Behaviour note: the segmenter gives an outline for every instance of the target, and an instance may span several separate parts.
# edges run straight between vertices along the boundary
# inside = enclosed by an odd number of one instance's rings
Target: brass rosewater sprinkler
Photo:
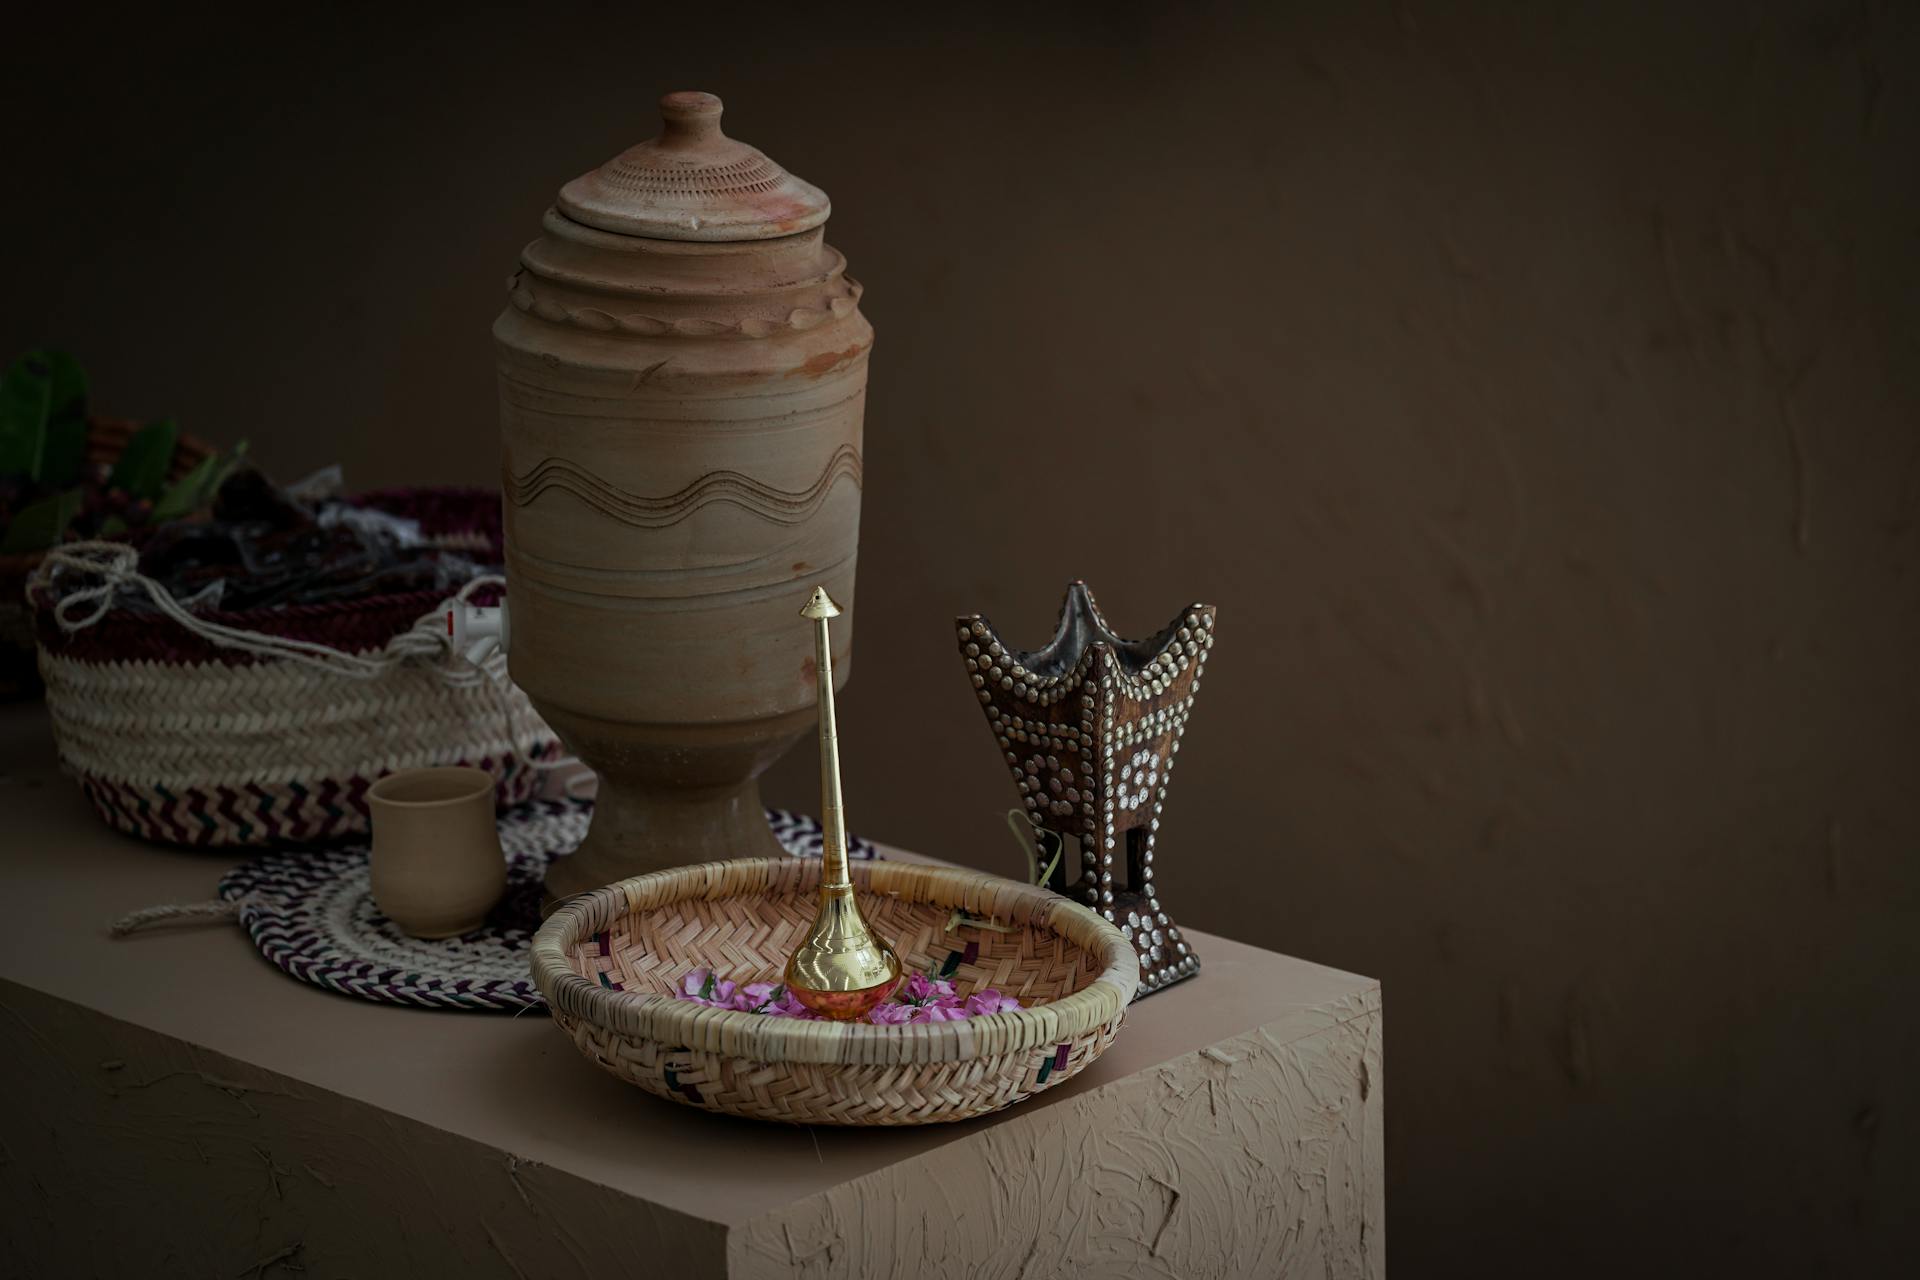
[[[784,982],[797,1000],[817,1014],[836,1021],[858,1020],[892,993],[903,973],[894,949],[868,926],[858,908],[850,878],[846,829],[837,746],[829,620],[842,612],[823,588],[816,588],[800,615],[813,621],[815,630],[824,840],[819,910],[807,937],[788,961]]]

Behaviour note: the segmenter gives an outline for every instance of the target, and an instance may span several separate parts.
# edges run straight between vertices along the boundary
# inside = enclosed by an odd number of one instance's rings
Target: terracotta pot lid
[[[776,238],[813,228],[827,220],[831,207],[826,193],[788,172],[751,145],[728,138],[721,130],[722,101],[705,92],[683,91],[666,94],[659,103],[664,126],[660,135],[632,147],[605,164],[563,186],[558,198],[559,209],[572,220],[604,231],[663,239],[698,241],[736,241]]]

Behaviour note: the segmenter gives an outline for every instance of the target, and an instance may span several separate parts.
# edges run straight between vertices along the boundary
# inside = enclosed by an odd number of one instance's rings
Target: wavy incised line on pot
[[[799,524],[811,516],[825,501],[835,483],[843,476],[862,486],[862,465],[859,453],[851,444],[843,444],[834,452],[820,478],[805,490],[785,491],[729,469],[711,472],[674,494],[658,498],[635,495],[605,482],[570,461],[549,457],[520,475],[506,474],[506,495],[518,507],[526,507],[551,488],[566,492],[613,519],[637,528],[655,529],[673,526],[704,506],[719,502],[731,503],[772,522],[785,525]]]
[[[727,585],[713,586],[703,580],[688,582],[689,590],[647,595],[589,589],[585,586],[527,575],[515,590],[540,601],[592,609],[605,618],[618,613],[637,615],[663,614],[684,616],[691,609],[731,609],[766,601],[778,601],[791,595],[797,582],[831,580],[831,571],[749,586]]]
[[[571,393],[503,367],[498,376],[502,403],[521,412],[516,424],[617,423],[634,428],[682,429],[688,424],[717,427],[770,439],[803,434],[834,418],[851,402],[865,399],[865,377],[855,378],[846,393],[828,401],[823,394],[849,385],[841,375],[827,375],[805,388],[782,387],[730,394],[703,395],[697,400],[611,398],[591,393]],[[751,414],[746,409],[763,405],[771,411]]]
[[[507,559],[508,570],[519,582],[536,584],[543,591],[565,594],[574,601],[586,598],[651,599],[679,599],[757,590],[769,585],[784,588],[801,579],[829,581],[854,562],[858,553],[853,550],[833,560],[795,562],[793,546],[784,544],[768,553],[737,562],[667,567],[610,567],[577,563],[532,553],[521,545],[510,549]],[[742,586],[741,580],[757,573],[765,573],[757,586]],[[790,567],[797,563],[807,566],[798,573]]]

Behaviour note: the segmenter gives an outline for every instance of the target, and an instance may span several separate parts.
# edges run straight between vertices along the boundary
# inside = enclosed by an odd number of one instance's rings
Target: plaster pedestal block
[[[105,925],[126,909],[208,897],[223,861],[141,845],[103,830],[56,771],[38,710],[0,712],[0,795],[9,835],[0,881],[15,927],[0,939],[0,1189],[0,1275],[348,1275],[499,1277],[674,1276],[1380,1276],[1384,1270],[1380,991],[1374,981],[1200,934],[1208,965],[1198,978],[1134,1007],[1114,1048],[1074,1080],[1020,1107],[965,1124],[890,1131],[783,1128],[713,1116],[659,1102],[595,1070],[543,1019],[406,1011],[330,995],[281,976],[228,924],[109,939]]]

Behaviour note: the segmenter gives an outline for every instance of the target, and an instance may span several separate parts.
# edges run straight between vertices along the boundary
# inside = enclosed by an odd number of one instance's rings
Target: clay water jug
[[[813,639],[792,619],[818,585],[845,608],[833,629],[833,667],[843,685],[850,667],[867,362],[873,335],[842,256],[824,242],[827,195],[722,130],[719,98],[685,91],[661,99],[662,132],[564,186],[509,283],[509,304],[495,324],[502,436],[510,674],[569,748],[600,775],[597,808],[585,843],[548,873],[548,891],[557,898],[661,867],[721,858],[781,854],[763,818],[757,778],[815,723]]]

